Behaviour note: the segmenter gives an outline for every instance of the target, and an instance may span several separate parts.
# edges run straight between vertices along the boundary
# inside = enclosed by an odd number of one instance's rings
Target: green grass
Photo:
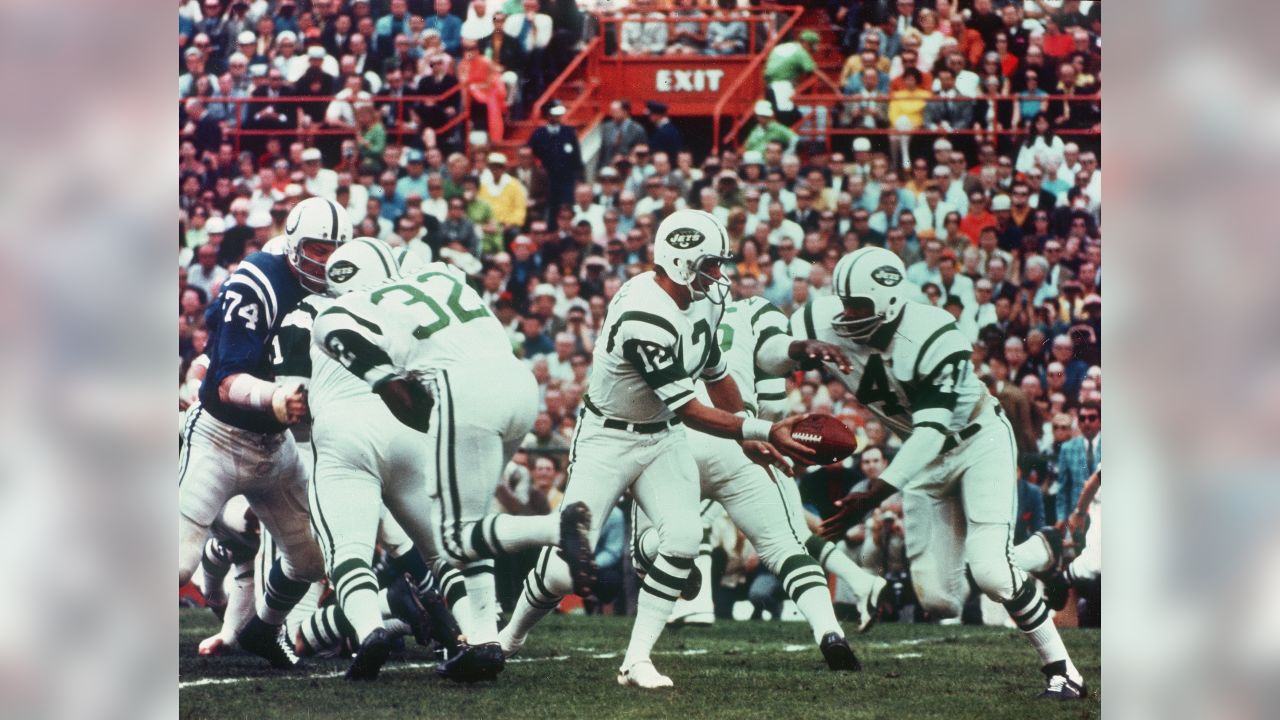
[[[258,658],[241,653],[209,658],[197,656],[197,642],[216,630],[214,617],[205,610],[180,611],[180,684],[210,679],[249,679],[237,682],[180,686],[180,711],[183,718],[487,718],[491,720],[534,720],[542,718],[766,718],[770,720],[797,718],[935,718],[942,720],[1013,718],[1088,718],[1100,715],[1100,633],[1095,630],[1063,629],[1064,640],[1090,686],[1092,697],[1084,702],[1050,703],[1033,700],[1043,683],[1033,651],[1015,630],[966,626],[880,625],[866,636],[851,636],[865,670],[855,675],[828,672],[804,623],[720,622],[713,627],[667,630],[655,649],[655,665],[677,683],[673,690],[647,691],[617,686],[614,677],[630,631],[630,618],[551,616],[536,628],[524,650],[495,683],[464,686],[437,679],[420,647],[394,654],[375,684],[353,685],[329,674],[344,672],[347,660],[313,661],[307,673],[283,674],[270,670]]]

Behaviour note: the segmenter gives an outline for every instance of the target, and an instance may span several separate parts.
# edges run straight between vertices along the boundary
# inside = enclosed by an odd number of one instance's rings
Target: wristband
[[[230,384],[227,391],[227,399],[231,404],[247,409],[264,410],[273,409],[273,399],[278,387],[275,383],[260,379],[246,373],[241,373],[236,375]]]
[[[757,441],[768,442],[771,430],[773,425],[768,421],[755,418],[744,418],[742,426],[742,437],[744,441]]]

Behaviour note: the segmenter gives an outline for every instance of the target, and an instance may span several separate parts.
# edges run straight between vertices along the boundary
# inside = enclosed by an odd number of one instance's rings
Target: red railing
[[[718,153],[721,145],[720,130],[722,117],[726,107],[731,100],[741,100],[739,93],[746,81],[754,80],[763,85],[763,65],[769,54],[778,43],[797,23],[804,10],[803,6],[790,6],[788,7],[775,7],[770,14],[776,15],[789,13],[790,17],[783,22],[777,31],[729,86],[723,90],[713,110],[713,151]],[[762,96],[758,92],[753,95]]]
[[[578,53],[559,75],[547,88],[535,103],[530,114],[530,118],[535,119],[541,118],[543,107],[554,98],[564,84],[584,62],[590,61],[598,54],[594,51],[602,45],[602,38],[598,36],[591,41],[582,52]],[[566,108],[566,117],[572,117],[574,112],[588,97],[594,93],[596,73],[590,71],[590,65],[588,65],[588,89],[576,98]]]
[[[458,114],[433,131],[438,135],[448,132],[461,125],[466,129],[470,129],[470,98],[460,84],[440,95],[405,95],[397,97],[373,97],[369,100],[384,120],[382,109],[388,105],[395,105],[394,121],[385,127],[389,139],[394,135],[398,143],[403,144],[406,136],[421,134],[427,128],[409,116],[412,107],[425,102],[448,102],[457,94],[461,100]],[[235,127],[228,125],[224,127],[224,137],[233,139],[236,152],[240,152],[242,139],[246,137],[268,137],[297,136],[303,138],[325,136],[350,136],[357,131],[352,128],[328,126],[322,118],[305,127],[299,124],[291,128],[243,128],[238,122]],[[277,105],[295,106],[289,108],[297,122],[298,105],[323,104],[327,107],[336,96],[281,96],[273,97],[187,97],[179,99],[180,108],[192,99],[199,99],[207,106],[214,104],[233,104],[235,117],[253,113],[252,106]]]

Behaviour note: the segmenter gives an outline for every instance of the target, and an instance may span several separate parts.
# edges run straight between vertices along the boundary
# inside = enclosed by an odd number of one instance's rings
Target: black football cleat
[[[429,646],[432,641],[432,622],[418,594],[410,575],[406,573],[387,587],[387,602],[393,616],[408,624],[417,643],[422,646]]]
[[[271,625],[254,616],[240,633],[238,637],[239,645],[244,649],[267,660],[276,669],[295,669],[303,667],[303,663],[295,653],[293,645],[288,639],[282,626]]]
[[[459,652],[452,653],[443,661],[437,665],[436,672],[440,677],[456,682],[469,683],[494,680],[505,668],[505,656],[499,643],[493,642],[476,646],[462,645]]]
[[[459,653],[465,646],[465,638],[458,623],[439,592],[434,587],[426,591],[418,593],[418,598],[430,621],[430,637],[451,654]]]
[[[591,521],[591,512],[584,502],[576,502],[562,509],[560,520],[560,550],[565,561],[568,565],[572,579],[574,593],[583,597],[591,596],[596,579],[597,569],[594,559],[594,549],[589,537]]]
[[[1053,611],[1062,611],[1067,603],[1070,587],[1063,573],[1059,572],[1042,578],[1046,603]]]
[[[701,591],[703,583],[703,575],[695,564],[691,570],[680,596],[683,600],[690,601],[695,599]]]
[[[1062,532],[1054,526],[1044,526],[1033,534],[1040,535],[1049,548],[1051,557],[1051,563],[1048,569],[1041,573],[1036,574],[1043,580],[1046,576],[1057,573],[1062,567],[1064,559],[1064,546]]]
[[[1067,674],[1065,661],[1058,661],[1042,667],[1042,673],[1046,676],[1047,688],[1036,697],[1040,699],[1061,700],[1070,700],[1087,699],[1088,691],[1082,680],[1078,683],[1070,679]]]
[[[861,665],[846,639],[837,633],[831,632],[823,636],[820,644],[820,648],[830,670],[834,671],[857,672],[862,670]]]
[[[391,633],[384,628],[379,627],[372,631],[360,645],[345,675],[346,679],[352,681],[372,681],[376,679],[382,666],[386,661],[392,648],[393,640]]]

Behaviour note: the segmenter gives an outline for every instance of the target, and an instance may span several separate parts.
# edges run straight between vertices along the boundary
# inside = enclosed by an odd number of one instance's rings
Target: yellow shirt
[[[932,96],[931,90],[923,88],[912,90],[906,89],[891,91],[889,106],[889,118],[891,127],[897,128],[899,118],[904,117],[908,119],[911,128],[916,129],[922,127],[924,110],[927,102]]]
[[[527,194],[522,184],[510,174],[504,174],[502,180],[496,184],[492,182],[490,172],[486,170],[483,174],[477,194],[477,197],[490,205],[494,220],[505,227],[523,226],[526,217],[527,203]]]

